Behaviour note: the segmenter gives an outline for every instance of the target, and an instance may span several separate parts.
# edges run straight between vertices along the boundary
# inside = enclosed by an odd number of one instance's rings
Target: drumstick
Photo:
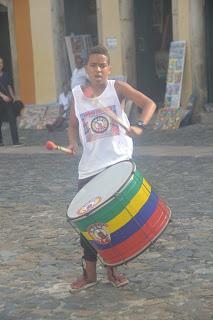
[[[62,146],[58,145],[51,141],[47,141],[46,145],[45,145],[48,150],[57,150],[63,152],[67,154],[72,154],[71,150]]]
[[[84,89],[84,92],[85,96],[91,99],[94,99],[94,101],[96,100],[101,108],[102,108],[104,113],[108,115],[110,118],[116,122],[124,129],[128,132],[130,131],[130,129],[110,108],[103,105],[100,101],[97,96],[94,95],[94,92],[91,87],[88,87]]]

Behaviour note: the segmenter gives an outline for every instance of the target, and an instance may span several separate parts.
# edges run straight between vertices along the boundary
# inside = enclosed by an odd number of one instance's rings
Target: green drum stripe
[[[83,218],[75,220],[72,222],[77,229],[81,232],[83,232],[87,231],[87,230],[90,225],[98,222],[105,223],[111,220],[119,214],[127,205],[130,201],[137,193],[139,191],[143,184],[144,179],[141,175],[139,171],[136,171],[132,180],[126,187],[116,198],[111,200],[108,204],[87,216]]]

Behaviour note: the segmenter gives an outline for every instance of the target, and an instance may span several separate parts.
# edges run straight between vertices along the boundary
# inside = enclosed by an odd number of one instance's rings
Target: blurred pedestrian
[[[3,141],[2,130],[1,130],[3,122],[9,122],[11,136],[13,145],[20,145],[17,126],[17,117],[20,113],[21,110],[24,106],[21,101],[15,101],[15,95],[10,78],[8,74],[4,69],[4,62],[2,57],[0,57],[0,146],[4,146]]]

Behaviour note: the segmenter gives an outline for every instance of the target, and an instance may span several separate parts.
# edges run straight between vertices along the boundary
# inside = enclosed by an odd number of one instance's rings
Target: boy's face
[[[86,70],[90,80],[92,84],[104,84],[107,82],[109,74],[111,73],[111,68],[109,65],[108,57],[102,54],[91,54],[89,57],[88,62],[86,66]]]

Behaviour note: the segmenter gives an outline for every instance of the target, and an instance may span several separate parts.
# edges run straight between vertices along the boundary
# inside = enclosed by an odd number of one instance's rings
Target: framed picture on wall
[[[89,50],[92,46],[92,39],[91,35],[90,35],[84,34],[86,35],[77,35],[65,36],[65,39],[67,51],[68,56],[71,70],[73,73],[73,71],[75,67],[75,57],[77,56],[81,56],[84,61],[86,61]]]

